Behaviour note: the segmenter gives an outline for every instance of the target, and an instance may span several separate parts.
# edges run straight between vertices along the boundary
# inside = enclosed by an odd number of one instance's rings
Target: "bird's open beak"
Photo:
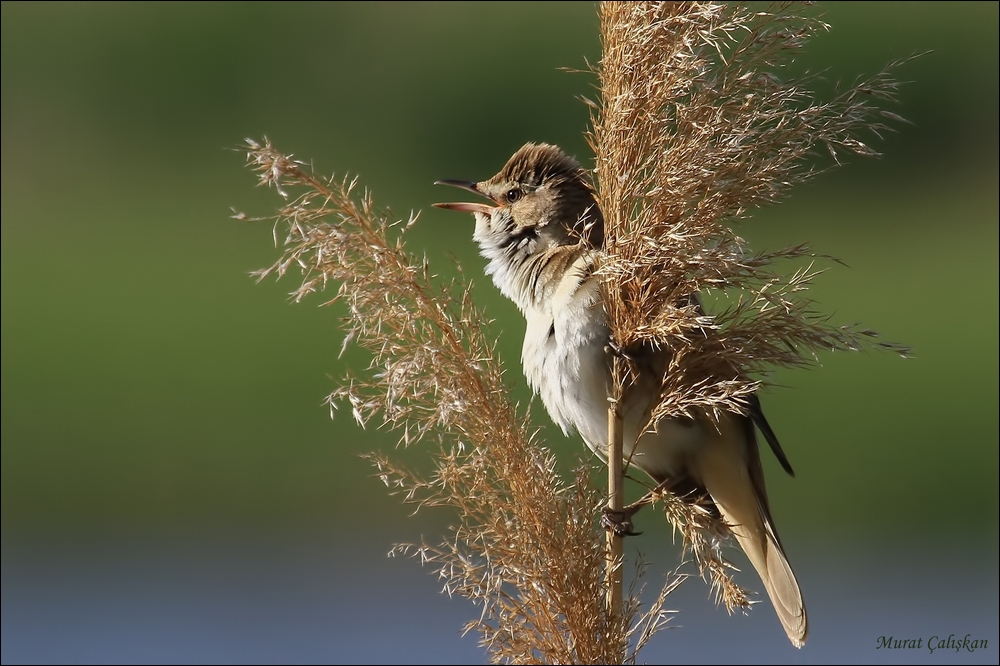
[[[482,213],[486,215],[490,215],[495,207],[484,203],[447,202],[433,204],[435,207],[463,212]],[[434,183],[436,185],[444,185],[456,187],[472,192],[480,196],[487,196],[478,190],[476,182],[456,180],[439,180]]]

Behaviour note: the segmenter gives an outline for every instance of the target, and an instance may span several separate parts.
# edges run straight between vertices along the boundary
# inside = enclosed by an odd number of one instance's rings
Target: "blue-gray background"
[[[265,215],[279,200],[258,189],[233,146],[262,134],[326,172],[356,172],[396,212],[425,209],[411,243],[444,272],[452,254],[475,276],[480,268],[467,218],[428,207],[447,195],[429,185],[437,178],[486,178],[526,140],[555,142],[586,161],[586,109],[574,96],[591,94],[591,77],[559,71],[600,57],[593,4],[2,4],[2,662],[485,661],[474,636],[460,637],[460,625],[478,614],[468,602],[438,594],[439,584],[414,561],[385,558],[392,543],[440,535],[448,515],[408,515],[357,454],[393,446],[390,436],[359,430],[347,414],[332,422],[320,402],[352,359],[339,360],[338,311],[287,303],[293,281],[255,285],[246,275],[276,258],[269,225],[230,221],[230,207]],[[834,29],[813,41],[803,64],[845,81],[899,57],[934,50],[899,72],[909,82],[895,111],[913,121],[878,144],[886,158],[854,162],[794,191],[791,201],[758,214],[742,231],[758,249],[805,241],[848,262],[822,276],[814,296],[840,323],[862,322],[917,350],[911,361],[880,354],[822,355],[820,369],[778,373],[764,403],[799,475],[792,481],[766,460],[775,514],[808,600],[814,632],[804,651],[790,649],[767,603],[744,618],[713,609],[701,582],[688,581],[671,601],[679,628],[658,637],[643,658],[650,661],[997,662],[998,582],[998,4],[820,5]],[[492,315],[519,399],[528,400],[517,365],[522,324],[515,310],[479,277],[475,294]],[[632,542],[654,562],[653,585],[678,561],[665,524],[653,513],[639,518],[646,535]],[[951,634],[990,641],[980,652],[875,650],[879,636],[926,639]],[[581,447],[549,427],[545,434],[569,467]]]

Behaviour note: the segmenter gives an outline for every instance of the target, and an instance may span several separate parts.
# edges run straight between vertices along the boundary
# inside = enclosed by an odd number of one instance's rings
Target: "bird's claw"
[[[605,507],[602,510],[602,524],[607,531],[613,532],[616,537],[636,536],[643,534],[633,530],[632,517],[640,507],[636,506],[631,506],[618,510]]]
[[[637,344],[633,344],[626,347],[621,346],[612,340],[608,340],[604,347],[604,353],[625,360],[631,363],[636,361],[641,356],[641,345]]]

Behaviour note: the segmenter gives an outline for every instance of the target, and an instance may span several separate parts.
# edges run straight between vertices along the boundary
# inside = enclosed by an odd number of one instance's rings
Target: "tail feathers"
[[[789,639],[795,647],[800,648],[804,645],[808,632],[808,621],[800,589],[781,547],[769,537],[766,544],[766,572],[758,570],[772,603]]]
[[[731,512],[720,506],[722,512],[736,537],[761,579],[778,617],[790,641],[795,647],[800,648],[804,645],[808,632],[808,620],[799,586],[780,545],[774,537],[769,525],[765,526],[760,518],[755,521],[737,522]],[[754,527],[747,529],[748,524]]]
[[[735,426],[732,430],[723,433],[714,444],[704,448],[698,459],[696,472],[759,575],[790,641],[796,648],[804,645],[808,632],[808,620],[799,586],[786,558],[771,520],[755,441],[734,436]]]

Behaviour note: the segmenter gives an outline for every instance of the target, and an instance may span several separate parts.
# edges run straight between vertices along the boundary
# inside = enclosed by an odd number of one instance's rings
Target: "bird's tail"
[[[699,472],[703,483],[760,577],[790,641],[796,648],[804,645],[808,631],[808,621],[800,589],[775,531],[768,506],[756,443],[750,440],[750,446],[736,454],[725,445],[710,448],[702,458]],[[732,443],[737,437],[722,437]],[[747,444],[741,441],[741,448]]]
[[[773,529],[765,529],[765,534],[762,540],[759,534],[750,534],[739,525],[733,525],[732,529],[738,541],[759,574],[778,617],[791,643],[798,648],[804,645],[808,631],[808,620],[799,586],[780,544],[772,535]]]

